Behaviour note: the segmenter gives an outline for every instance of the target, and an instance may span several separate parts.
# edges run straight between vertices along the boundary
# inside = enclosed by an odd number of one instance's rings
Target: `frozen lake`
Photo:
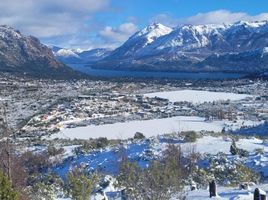
[[[196,90],[180,90],[178,91],[161,92],[151,93],[150,93],[143,95],[150,98],[157,97],[168,99],[172,102],[181,102],[185,101],[195,103],[195,104],[200,103],[217,101],[222,100],[230,100],[232,101],[244,99],[248,97],[253,97],[250,95],[244,94],[240,94],[221,92],[215,92]]]
[[[52,138],[88,139],[91,138],[107,137],[109,139],[125,139],[133,137],[136,132],[141,132],[147,137],[154,136],[166,133],[169,133],[181,131],[190,131],[188,130],[199,131],[204,130],[217,132],[222,131],[223,125],[224,127],[224,122],[216,121],[218,122],[204,122],[205,118],[197,117],[179,116],[177,117],[150,120],[136,121],[132,121],[128,122],[111,124],[99,125],[91,125],[84,127],[80,127],[68,129],[67,128],[60,131],[59,133],[52,135]]]

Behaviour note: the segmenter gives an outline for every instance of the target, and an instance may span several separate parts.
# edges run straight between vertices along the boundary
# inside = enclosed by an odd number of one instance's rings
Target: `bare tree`
[[[7,117],[7,113],[6,111],[8,106],[5,102],[3,106],[2,105],[1,123],[0,127],[1,135],[1,140],[3,143],[3,145],[1,150],[3,155],[1,155],[4,171],[11,182],[12,184],[12,173],[11,168],[12,164],[11,153],[11,138],[13,133],[8,123]]]

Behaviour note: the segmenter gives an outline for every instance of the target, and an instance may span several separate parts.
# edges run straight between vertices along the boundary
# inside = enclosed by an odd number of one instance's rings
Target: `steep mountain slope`
[[[143,32],[148,33],[144,30],[151,30],[148,32],[159,32],[159,28],[165,26],[158,24],[159,25],[150,26],[135,34],[121,46],[111,53],[111,55],[94,65],[93,67],[116,69],[142,70],[181,71],[229,71],[251,73],[254,71],[263,71],[268,69],[266,60],[266,56],[261,57],[260,53],[264,48],[268,47],[268,21],[254,22],[245,22],[241,21],[236,23],[227,25],[187,25],[176,28],[172,31],[166,27],[162,29],[167,31],[160,31],[163,34],[160,34],[149,42],[147,35],[145,37],[137,37],[137,35],[143,35]],[[251,66],[247,67],[249,63]]]
[[[268,32],[268,24],[265,20],[265,22],[255,22],[251,23],[247,22],[238,22],[234,24],[226,25],[201,25],[197,26],[189,25],[180,27],[176,29],[171,33],[162,37],[155,41],[152,45],[147,47],[147,52],[150,52],[152,54],[164,54],[178,52],[195,52],[201,54],[205,54],[213,52],[221,53],[228,52],[240,52],[252,50],[259,48],[264,48],[268,42],[267,36]]]
[[[83,76],[55,59],[53,54],[51,50],[46,46],[40,43],[38,39],[34,37],[30,36],[24,36],[18,31],[10,27],[6,26],[0,26],[0,71],[17,73],[22,74],[26,74],[37,77],[52,78],[67,78],[78,77]]]
[[[227,53],[222,55],[216,54],[210,56],[200,63],[199,66],[202,67],[207,70],[213,70],[224,69],[224,71],[237,72],[242,72],[247,71],[251,73],[262,72],[266,71],[267,70],[268,62],[268,49],[266,46],[266,48],[249,51],[238,53]]]
[[[103,48],[96,48],[98,49],[94,49],[80,52],[78,55],[87,63],[88,63],[100,60],[110,55],[111,51],[111,50]]]
[[[131,37],[121,46],[112,52],[111,55],[106,58],[106,60],[110,60],[127,58],[135,56],[144,48],[152,43],[158,38],[171,32],[173,30],[172,29],[163,25],[158,23],[159,24],[152,24],[149,26],[136,33]]]

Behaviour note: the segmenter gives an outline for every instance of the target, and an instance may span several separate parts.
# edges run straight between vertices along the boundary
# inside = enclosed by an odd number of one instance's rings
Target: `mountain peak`
[[[79,58],[79,57],[76,53],[69,49],[61,49],[54,53],[55,56],[68,57],[72,56],[73,57]]]
[[[22,37],[22,33],[21,35],[20,31],[17,30],[12,27],[11,27],[7,25],[0,25],[0,38],[4,38],[11,37],[21,38]]]
[[[147,45],[148,44],[154,41],[154,39],[170,33],[172,30],[172,28],[171,28],[159,23],[154,23],[150,25],[141,30],[142,31],[136,32],[138,33],[134,35],[134,38],[141,37],[145,37],[149,40],[148,41]]]
[[[253,28],[258,28],[263,26],[267,24],[268,24],[268,21],[266,20],[260,21],[256,21],[248,22],[250,21],[245,21],[239,20],[241,21],[235,22],[235,23],[230,26],[232,26],[236,27],[237,26],[241,26]]]
[[[104,59],[110,59],[111,57],[120,59],[125,57],[137,55],[139,51],[140,51],[160,37],[169,34],[173,29],[169,27],[163,25],[159,23],[154,23],[137,32],[126,41],[123,45],[116,49],[114,51],[111,55]]]

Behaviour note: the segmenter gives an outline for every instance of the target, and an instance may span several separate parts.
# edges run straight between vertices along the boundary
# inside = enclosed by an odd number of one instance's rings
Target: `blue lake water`
[[[230,79],[234,79],[241,78],[245,76],[245,74],[231,73],[218,72],[210,73],[199,73],[177,72],[160,72],[138,71],[132,71],[116,70],[96,69],[86,66],[82,64],[69,64],[69,66],[78,71],[79,71],[83,72],[92,76],[98,77],[115,78],[123,77],[123,78],[127,77],[138,78],[167,78],[183,80],[217,80]]]

